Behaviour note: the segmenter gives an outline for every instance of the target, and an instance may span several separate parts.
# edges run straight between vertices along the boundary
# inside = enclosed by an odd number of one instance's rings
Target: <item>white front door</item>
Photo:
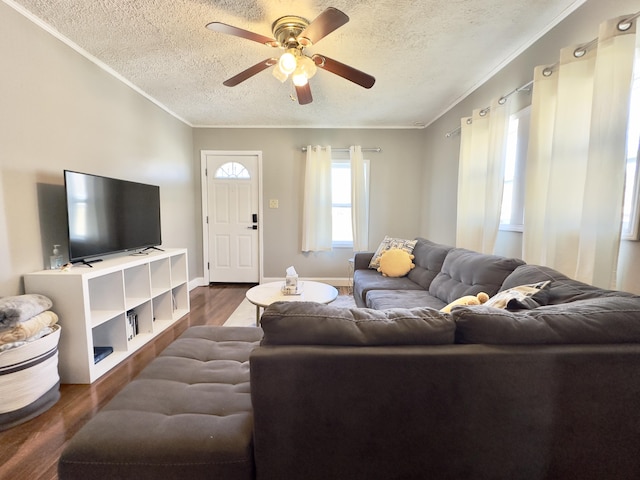
[[[203,206],[205,219],[205,251],[208,255],[205,259],[205,277],[208,271],[209,282],[241,283],[258,283],[260,278],[259,258],[260,248],[259,224],[260,226],[259,195],[260,154],[255,152],[202,152],[203,163],[205,167],[206,193],[203,188]]]

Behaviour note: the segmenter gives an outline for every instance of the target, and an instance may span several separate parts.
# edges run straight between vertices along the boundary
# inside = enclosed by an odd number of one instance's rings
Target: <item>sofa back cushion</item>
[[[456,322],[456,343],[508,344],[591,344],[640,343],[640,298],[622,296],[620,297],[605,297],[580,300],[562,304],[549,305],[530,310],[509,311],[485,306],[459,307],[451,312]]]
[[[437,310],[428,308],[373,310],[365,308],[343,308],[311,302],[275,302],[266,308],[261,318],[261,325],[264,332],[262,345],[324,345],[347,346],[419,345],[452,344],[454,340],[455,324],[451,315],[441,313]]]
[[[447,304],[458,298],[467,295],[476,295],[481,292],[485,292],[491,297],[497,293],[505,280],[517,267],[525,263],[521,260],[480,253],[460,248],[453,248],[447,254],[440,272],[433,280],[429,288],[429,293],[443,301]]]
[[[557,305],[575,301],[608,297],[636,297],[636,295],[625,292],[604,289],[572,279],[561,273],[549,267],[536,265],[521,265],[514,270],[505,280],[500,290],[502,291],[521,285],[529,284],[546,281],[551,281],[545,291],[546,304],[551,305]]]
[[[444,261],[448,253],[453,247],[435,243],[426,239],[418,237],[413,250],[415,268],[410,271],[407,276],[408,278],[419,285],[426,290],[428,290],[433,280],[441,270]]]

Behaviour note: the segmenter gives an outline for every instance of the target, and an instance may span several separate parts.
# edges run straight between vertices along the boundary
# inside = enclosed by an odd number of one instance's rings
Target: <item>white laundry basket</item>
[[[56,403],[60,397],[59,390],[60,379],[58,372],[58,346],[61,330],[60,325],[53,325],[53,332],[34,341],[19,347],[0,352],[0,432],[27,421],[43,413]]]

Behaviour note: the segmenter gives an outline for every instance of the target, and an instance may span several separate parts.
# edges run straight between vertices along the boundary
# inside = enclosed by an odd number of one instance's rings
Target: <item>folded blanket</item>
[[[4,351],[23,346],[29,343],[39,339],[54,332],[54,327],[45,327],[33,336],[26,339],[26,340],[7,343],[5,344],[0,344],[0,353],[4,352]]]
[[[58,317],[53,311],[45,311],[29,319],[19,323],[18,325],[12,328],[0,330],[0,345],[21,341],[26,341],[37,335],[40,331],[57,323]]]
[[[29,319],[45,311],[49,310],[52,306],[52,301],[48,298],[39,294],[27,294],[23,295],[0,298],[0,328],[14,327],[19,323]]]

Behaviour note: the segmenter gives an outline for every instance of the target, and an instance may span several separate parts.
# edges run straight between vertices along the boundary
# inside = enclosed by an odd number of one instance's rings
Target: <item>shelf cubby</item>
[[[188,279],[187,274],[187,258],[186,253],[183,255],[176,255],[171,258],[171,286],[173,287],[187,283]]]
[[[124,315],[121,314],[108,321],[101,324],[91,330],[94,347],[110,346],[115,351],[127,351],[127,346],[126,327]]]
[[[154,297],[170,290],[171,286],[171,261],[167,258],[157,260],[150,263],[151,285],[152,293]]]
[[[174,320],[183,316],[189,312],[189,296],[188,287],[186,283],[182,283],[172,289],[172,317]]]
[[[89,293],[89,305],[92,318],[97,320],[91,323],[95,325],[107,320],[116,314],[123,311],[125,307],[124,290],[122,271],[117,271],[93,278],[89,278],[87,281]]]
[[[149,268],[149,264],[145,264],[123,269],[124,277],[124,290],[125,294],[126,310],[132,309],[141,304],[151,296],[151,290]]]
[[[153,317],[154,325],[159,322],[173,321],[172,294],[170,291],[167,291],[153,298]]]

